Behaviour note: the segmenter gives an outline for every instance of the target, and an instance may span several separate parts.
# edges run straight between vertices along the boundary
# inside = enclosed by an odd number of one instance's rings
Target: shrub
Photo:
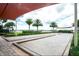
[[[71,30],[60,30],[57,32],[62,33],[73,33],[73,31]]]
[[[32,34],[41,34],[43,32],[39,31],[31,31],[23,30],[22,33],[24,33],[29,34],[27,33]]]
[[[70,51],[69,55],[74,56],[79,56],[79,46],[75,47],[72,47],[70,50]]]
[[[74,36],[72,42],[69,53],[70,56],[79,56],[79,42],[77,47],[74,47]],[[79,31],[78,33],[78,43],[79,41]]]

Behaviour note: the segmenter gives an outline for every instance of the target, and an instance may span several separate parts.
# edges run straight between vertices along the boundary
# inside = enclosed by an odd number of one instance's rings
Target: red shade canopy
[[[29,12],[33,10],[47,6],[52,5],[57,3],[0,3],[0,18],[3,19],[14,19],[14,20],[19,16],[25,13]]]

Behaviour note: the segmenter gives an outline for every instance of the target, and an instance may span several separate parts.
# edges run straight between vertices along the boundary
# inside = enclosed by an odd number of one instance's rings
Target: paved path
[[[18,56],[22,55],[25,56],[23,55],[28,56],[29,54],[24,52],[12,44],[14,42],[12,41],[17,41],[21,40],[21,42],[23,38],[25,41],[25,38],[28,40],[31,40],[31,38],[35,38],[44,37],[49,35],[53,35],[51,34],[43,34],[45,35],[42,34],[40,35],[33,35],[25,36],[13,37],[8,37],[9,42],[4,39],[0,36],[0,56]],[[5,36],[5,38],[6,38],[6,37]],[[29,38],[30,39],[28,39],[28,38]]]
[[[5,37],[8,41],[7,41],[0,36],[0,56],[20,56],[20,55],[25,55],[26,56],[30,55],[26,53],[19,49],[19,48],[17,48],[17,47],[11,44],[13,43],[13,41],[18,41],[21,40],[21,41],[24,41],[22,39],[25,39],[26,38],[27,40],[31,40],[32,37],[34,39],[34,38],[39,38],[41,36],[41,37],[44,37],[49,35],[52,35],[52,34],[45,34],[43,35],[43,34],[40,34],[40,35],[19,36],[19,37],[7,37],[7,38]],[[30,38],[28,39],[28,38]],[[8,42],[9,41],[9,42]]]
[[[0,36],[0,56],[28,56],[28,54],[24,52],[15,46],[13,45],[9,42],[8,42],[5,40]]]
[[[22,48],[25,50],[27,50],[31,53],[37,55],[50,56],[55,56],[53,55],[57,56],[56,55],[60,56],[64,54],[65,52],[65,48],[66,50],[66,47],[68,51],[70,46],[67,48],[68,42],[69,43],[71,43],[72,37],[74,35],[70,34],[67,34],[61,33],[55,36],[50,37],[37,40],[26,42],[21,43],[19,44],[21,47]],[[69,51],[66,52],[67,54],[68,52]]]
[[[18,54],[13,50],[11,46],[13,46],[11,44],[7,42],[3,39],[0,37],[0,56],[12,56],[13,55],[14,56]]]
[[[68,43],[72,38],[73,35],[72,34],[68,34],[58,33],[59,34],[55,33],[56,34],[52,33],[54,34],[49,34],[50,37],[44,38],[37,40],[39,39],[35,40],[26,42],[22,42],[19,44],[17,45],[21,45],[19,46],[23,48],[21,49],[27,49],[32,51],[29,53],[33,53],[37,55],[62,55],[62,54],[66,47]],[[17,37],[13,38],[15,37],[7,38],[11,41],[8,42],[2,38],[0,36],[0,57],[1,55],[4,56],[17,56],[24,55],[28,56],[29,54],[24,52],[18,48],[13,45],[12,46],[12,42],[16,41],[14,42],[18,41],[18,42],[22,39],[26,40],[25,41],[29,40],[33,40],[30,38],[36,38],[41,37],[48,36],[48,34],[41,34],[41,35],[27,36],[19,37],[15,38]],[[70,45],[68,48],[69,50]],[[66,53],[68,53],[67,51]]]

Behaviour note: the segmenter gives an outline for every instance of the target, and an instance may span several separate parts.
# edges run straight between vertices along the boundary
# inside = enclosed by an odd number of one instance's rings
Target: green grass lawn
[[[74,42],[73,41],[75,40],[72,40],[72,42],[71,47],[69,52],[69,56],[79,56],[79,31],[78,33],[78,46],[76,47],[74,47]]]

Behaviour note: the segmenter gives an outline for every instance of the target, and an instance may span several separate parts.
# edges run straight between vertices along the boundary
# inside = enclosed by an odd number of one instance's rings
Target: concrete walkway
[[[34,55],[38,55],[47,56],[45,55],[50,56],[56,55],[54,56],[58,55],[59,56],[64,55],[68,55],[68,50],[69,52],[70,45],[72,38],[73,34],[58,33],[52,33],[50,34],[46,34],[34,35],[30,36],[32,35],[28,36],[25,36],[21,37],[23,36],[19,37],[7,37],[9,41],[7,41],[1,37],[0,38],[0,56],[24,56],[22,55],[28,56],[29,54],[25,52],[23,52],[26,51],[27,51],[31,54]],[[24,50],[23,51],[20,49],[12,44],[12,43],[16,43],[17,45],[18,46]],[[29,41],[27,43],[27,40],[31,40]],[[25,41],[26,42],[23,41],[24,39]],[[42,37],[44,38],[39,38]],[[45,37],[46,36],[48,37]],[[34,40],[35,39],[37,40]]]
[[[8,38],[4,37],[8,40],[7,42],[4,38],[3,40],[3,37],[0,36],[0,56],[21,56],[19,55],[24,56],[24,55],[27,56],[30,54],[24,52],[20,49],[13,45],[12,42],[13,44],[15,40],[15,43],[17,41],[21,41],[19,40],[23,41],[23,38],[26,42],[26,40],[31,40],[32,37],[32,39],[36,38],[45,37],[49,35],[51,36],[53,34],[43,34],[39,35],[34,35],[24,36],[12,37],[6,37]],[[26,39],[25,40],[25,38],[26,38]],[[28,38],[29,38],[30,39],[28,39]]]
[[[35,41],[23,42],[18,44],[18,46],[20,46],[23,49],[30,52],[29,53],[33,54],[33,55],[42,55],[42,56],[62,56],[62,55],[68,55],[69,49],[70,48],[70,43],[71,43],[72,38],[73,34],[64,34],[64,33],[59,33],[59,34],[57,34],[56,36],[52,36],[53,37],[43,38],[44,39],[34,40]],[[68,50],[66,51],[66,50]],[[67,49],[66,49],[67,48]]]
[[[12,46],[11,44],[5,41],[5,40],[0,37],[0,56],[12,56],[12,55],[14,56],[19,55],[12,49],[11,45]]]
[[[0,36],[0,56],[26,56],[30,55],[24,52],[20,49],[13,45],[12,43],[8,42],[5,40]]]

